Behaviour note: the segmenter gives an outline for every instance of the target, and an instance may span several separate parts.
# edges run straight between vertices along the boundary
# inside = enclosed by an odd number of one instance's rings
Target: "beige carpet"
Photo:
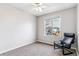
[[[62,54],[61,49],[58,49],[54,50],[53,46],[46,44],[40,43],[36,42],[38,43],[35,43],[21,47],[10,51],[2,54],[0,54],[0,56],[61,56]]]

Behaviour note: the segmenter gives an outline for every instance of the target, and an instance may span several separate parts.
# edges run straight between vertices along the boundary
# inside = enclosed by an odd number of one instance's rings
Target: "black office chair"
[[[54,42],[54,49],[56,49],[56,47],[59,48],[63,49],[62,50],[63,55],[68,55],[73,53],[71,47],[72,44],[74,44],[75,36],[75,34],[73,33],[64,33],[64,36],[63,40],[59,40],[58,42]],[[65,50],[69,52],[70,53],[65,53],[64,49]]]

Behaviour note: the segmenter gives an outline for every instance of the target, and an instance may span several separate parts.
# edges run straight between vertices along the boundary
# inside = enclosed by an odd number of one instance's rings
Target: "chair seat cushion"
[[[73,39],[73,38],[66,37],[66,38],[63,42],[63,43],[68,45],[71,44],[71,43]]]

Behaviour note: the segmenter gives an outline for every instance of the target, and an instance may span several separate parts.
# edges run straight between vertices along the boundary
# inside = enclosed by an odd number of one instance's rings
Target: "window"
[[[61,17],[60,16],[56,16],[54,17],[53,17],[49,19],[45,19],[44,23],[44,27],[45,31],[44,29],[45,35],[54,35],[52,34],[58,32],[58,34],[61,30]]]

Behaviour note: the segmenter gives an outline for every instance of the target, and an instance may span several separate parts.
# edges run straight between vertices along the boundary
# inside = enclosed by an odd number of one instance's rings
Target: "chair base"
[[[69,55],[74,53],[72,49],[67,49],[69,48],[62,47],[54,42],[54,49],[60,49],[58,48],[62,49],[62,54],[65,55]],[[67,53],[65,53],[65,50],[69,52]],[[56,46],[57,46],[57,47],[56,48]]]
[[[72,49],[63,48],[62,50],[62,54],[65,55],[69,55],[74,53]],[[67,53],[65,53],[65,50],[69,52]]]

